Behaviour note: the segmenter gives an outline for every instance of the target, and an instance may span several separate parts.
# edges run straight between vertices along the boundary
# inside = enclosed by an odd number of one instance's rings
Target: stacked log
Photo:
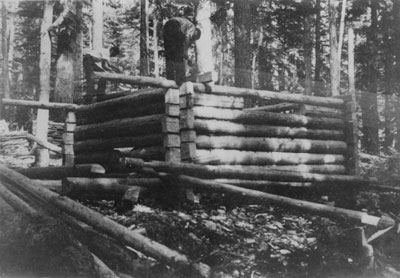
[[[163,135],[163,131],[177,129],[176,133],[179,133],[179,123],[177,120],[175,125],[165,113],[173,114],[173,107],[166,107],[167,94],[165,89],[146,89],[137,91],[129,95],[125,95],[88,105],[79,107],[76,112],[77,118],[77,124],[74,135],[74,150],[77,163],[100,163],[106,166],[116,163],[120,157],[124,155],[143,158],[154,159],[160,159],[160,152],[164,155],[165,151],[164,144],[166,139]],[[120,152],[115,150],[122,148],[126,151]],[[156,152],[152,151],[155,149],[159,150]]]

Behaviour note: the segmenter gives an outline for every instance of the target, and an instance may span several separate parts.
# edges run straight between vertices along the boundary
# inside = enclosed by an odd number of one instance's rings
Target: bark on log
[[[344,134],[343,130],[310,129],[303,127],[299,128],[280,126],[275,126],[255,125],[251,124],[247,125],[240,124],[227,121],[215,120],[204,120],[196,119],[194,126],[197,134],[203,134],[208,135],[212,134],[219,135],[247,136],[260,137],[301,138],[325,140],[344,140]]]
[[[34,195],[83,222],[108,235],[118,240],[122,243],[132,247],[149,256],[173,266],[185,268],[194,271],[203,277],[209,277],[210,269],[206,264],[191,262],[187,257],[163,245],[153,241],[139,234],[132,232],[127,228],[92,210],[78,203],[50,191],[39,186],[33,186],[31,180],[20,174],[0,164],[0,176],[2,180],[6,180],[21,189]]]
[[[296,139],[261,138],[253,137],[218,136],[207,136],[201,135],[196,137],[196,145],[198,149],[236,149],[246,151],[265,151],[288,152],[318,153],[343,154],[346,152],[346,143],[342,141],[326,141],[318,140]]]
[[[99,278],[121,278],[113,272],[101,259],[96,256],[97,255],[92,254],[94,265],[95,268],[99,276]]]
[[[101,112],[105,112],[114,109],[119,109],[122,107],[132,107],[130,106],[136,107],[148,103],[164,102],[164,97],[166,90],[164,89],[154,89],[150,90],[145,90],[136,92],[135,94],[109,100],[79,107],[76,111],[78,117],[81,117],[85,115],[95,114]]]
[[[180,100],[181,109],[182,108],[187,108],[195,106],[206,106],[226,108],[237,109],[243,109],[244,107],[244,102],[243,98],[232,97],[228,96],[218,96],[210,94],[196,93],[193,96],[193,97],[189,103],[187,101],[183,96]]]
[[[291,103],[281,103],[279,104],[262,106],[258,107],[254,107],[245,109],[245,111],[256,111],[275,112],[283,112],[297,110],[299,109],[299,104]]]
[[[90,124],[104,122],[117,119],[132,118],[144,116],[164,113],[166,109],[164,102],[158,102],[156,103],[145,103],[141,105],[137,106],[133,105],[129,106],[122,106],[118,108],[114,108],[111,110],[107,110],[94,113],[89,113],[86,115],[77,115],[77,121],[78,125]]]
[[[105,168],[98,164],[78,164],[74,166],[45,167],[37,167],[22,169],[22,168],[14,170],[25,176],[32,179],[41,179],[56,180],[61,179],[67,177],[78,177],[97,176],[105,174]]]
[[[256,190],[265,191],[271,189],[294,188],[314,188],[318,186],[319,184],[318,183],[300,182],[278,182],[259,180],[252,180],[230,179],[213,179],[212,182],[222,183],[234,185],[240,187]]]
[[[247,166],[237,166],[234,168],[230,168],[233,166],[222,166],[200,165],[185,163],[170,163],[159,161],[144,162],[143,160],[132,158],[121,158],[120,162],[122,166],[126,167],[132,170],[139,169],[146,167],[152,168],[157,171],[171,173],[188,175],[201,178],[214,179],[224,178],[229,179],[259,180],[276,181],[299,182],[334,182],[354,185],[369,185],[372,181],[368,179],[364,179],[356,176],[340,175],[328,175],[312,173],[304,173],[292,171],[281,171],[272,169],[267,171],[263,170],[253,169]]]
[[[344,113],[343,109],[337,109],[322,107],[307,105],[306,104],[304,108],[306,116],[314,117],[318,117],[337,118],[343,118],[344,114]]]
[[[205,119],[226,120],[244,124],[281,125],[285,126],[296,127],[322,128],[327,129],[344,129],[344,122],[342,119],[328,118],[314,118],[301,115],[289,114],[282,114],[260,111],[242,111],[209,107],[193,107],[195,118]]]
[[[41,186],[42,186],[47,189],[57,193],[59,193],[61,192],[62,184],[61,180],[44,180],[34,179],[34,183],[35,182]]]
[[[132,137],[119,137],[107,139],[91,139],[83,141],[76,142],[74,146],[75,153],[93,152],[97,151],[106,150],[111,150],[114,148],[121,148],[125,147],[140,148],[158,145],[162,146],[163,142],[163,137],[161,132],[158,134],[151,134]]]
[[[284,92],[276,92],[264,90],[256,90],[244,88],[230,87],[226,86],[195,83],[194,82],[194,87],[197,92],[208,93],[219,95],[224,95],[240,97],[251,97],[270,100],[272,99],[277,100],[302,104],[317,105],[327,107],[333,107],[342,108],[343,102],[341,99],[335,98],[308,96],[297,94],[292,94]],[[162,80],[155,78],[148,77],[128,76],[120,74],[97,72],[93,74],[95,78],[103,78],[112,81],[126,84],[130,84],[144,86],[150,86],[166,88],[179,88],[174,81],[166,80]]]
[[[209,191],[212,190],[217,192],[237,194],[259,200],[267,201],[281,206],[288,206],[293,208],[311,212],[319,215],[342,219],[350,219],[354,221],[358,221],[359,223],[366,224],[382,228],[386,228],[395,225],[395,221],[391,218],[383,216],[381,217],[377,217],[369,215],[367,213],[320,204],[281,196],[235,186],[228,184],[220,183],[192,177],[184,175],[172,176],[172,180],[179,182],[181,186],[186,187],[200,189]]]
[[[153,115],[134,118],[117,119],[101,123],[82,125],[76,127],[74,135],[75,141],[80,141],[95,138],[107,138],[121,136],[138,135],[161,132],[162,128],[161,123],[163,116],[162,114],[156,114],[158,115]]]
[[[104,152],[99,151],[101,152],[85,153],[75,154],[75,163],[80,164],[97,163],[105,166],[108,165],[118,163],[120,157],[122,157],[121,153],[118,151],[102,151]]]
[[[219,160],[213,160],[212,165],[226,164],[230,165],[234,164],[245,165],[287,165],[310,164],[342,164],[346,161],[344,155],[328,154],[293,153],[287,152],[254,152],[250,151],[228,150],[220,149],[206,150],[197,148],[196,153],[200,157],[204,156],[217,157]]]
[[[69,197],[78,198],[90,198],[96,199],[100,198],[110,200],[114,200],[118,198],[121,198],[128,189],[134,186],[149,189],[155,189],[162,185],[161,181],[156,178],[97,178],[93,179],[89,178],[67,178],[62,181],[62,189],[61,194]]]
[[[48,103],[37,101],[26,100],[8,99],[5,98],[2,100],[4,105],[20,106],[24,106],[32,108],[49,109],[57,109],[62,110],[75,111],[78,107],[79,109],[79,105],[74,104],[70,103],[60,103],[52,102]]]

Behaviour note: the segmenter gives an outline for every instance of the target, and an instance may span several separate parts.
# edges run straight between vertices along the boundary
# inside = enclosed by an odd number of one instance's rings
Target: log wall
[[[139,86],[154,86],[149,89],[144,89],[114,98],[106,97],[104,101],[80,107],[76,109],[77,122],[74,147],[76,162],[83,163],[117,164],[120,157],[134,157],[146,160],[161,160],[169,162],[187,162],[224,167],[255,167],[259,170],[271,171],[272,170],[333,175],[357,175],[357,130],[354,109],[349,98],[329,98],[306,96],[296,94],[271,92],[187,82],[178,87],[173,81],[156,79],[149,77],[135,77],[104,73],[94,73],[94,78]],[[248,107],[248,98],[253,99],[252,103],[262,103],[262,106]],[[293,180],[294,185],[301,180]]]

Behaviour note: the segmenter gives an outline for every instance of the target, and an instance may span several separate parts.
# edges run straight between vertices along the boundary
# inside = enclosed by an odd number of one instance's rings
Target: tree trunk
[[[2,65],[2,97],[9,98],[10,96],[9,80],[8,65],[8,61],[9,59],[8,54],[8,50],[7,29],[7,21],[8,13],[5,1],[2,1],[2,11],[1,15],[2,19],[2,35],[1,33],[2,41],[2,56],[3,60]]]
[[[74,0],[74,4],[75,14],[77,17],[78,23],[78,27],[74,44],[73,45],[73,59],[74,79],[73,103],[82,103],[83,89],[83,39],[82,28],[83,10],[82,12],[83,4],[83,0]]]
[[[158,23],[157,14],[155,14],[153,18],[153,47],[154,71],[154,76],[155,78],[159,78],[159,60],[158,41]]]
[[[102,50],[103,46],[103,0],[92,0],[93,20],[92,33],[93,45],[93,49],[96,50]]]
[[[335,4],[335,0],[329,0],[329,22],[330,44],[330,72],[331,92],[331,96],[340,96],[340,88],[339,71],[338,64],[339,66],[338,57],[338,51],[337,28],[336,23],[337,13]]]
[[[375,68],[377,52],[376,40],[377,26],[377,2],[373,0],[370,2],[371,10],[371,24],[370,29],[367,34],[367,41],[370,53],[370,59],[368,62],[368,73],[367,92],[362,93],[361,99],[363,131],[363,145],[366,151],[371,154],[379,154],[379,130],[378,126],[379,120],[377,98],[377,78],[378,73]]]
[[[140,75],[143,76],[149,76],[149,70],[148,48],[149,26],[149,17],[148,19],[149,14],[148,9],[149,9],[148,4],[148,0],[141,0],[140,11]]]
[[[235,86],[247,88],[251,88],[251,57],[250,30],[251,32],[250,22],[249,18],[251,17],[250,10],[250,2],[246,1],[238,0],[234,0],[234,23],[235,45],[234,49],[235,65]]]
[[[339,34],[338,53],[338,70],[339,78],[338,76],[339,83],[340,85],[341,66],[341,58],[342,48],[344,37],[344,30],[346,11],[346,5],[347,1],[345,0],[343,0],[342,3],[341,15],[340,22]]]
[[[49,102],[50,96],[50,83],[51,51],[51,43],[49,35],[47,30],[51,26],[52,22],[53,14],[53,5],[52,1],[47,0],[45,3],[43,18],[41,28],[40,60],[40,91],[39,102]],[[39,109],[38,108],[37,117],[36,136],[40,139],[46,142],[47,141],[48,127],[49,114],[49,110]],[[38,148],[36,156],[36,166],[41,167],[48,166],[49,162],[49,150],[45,148]]]
[[[12,7],[10,13],[9,12],[8,28],[8,36],[8,64],[11,68],[11,72],[9,72],[9,86],[12,91],[13,85],[13,80],[12,71],[14,67],[13,65],[14,63],[14,50],[15,30],[15,16],[18,5],[18,1],[12,3]]]
[[[304,56],[305,76],[304,87],[305,91],[304,94],[309,95],[311,95],[313,90],[312,85],[312,47],[313,41],[312,43],[311,28],[311,23],[312,19],[310,9],[312,8],[311,1],[309,0],[303,0],[304,4],[307,8],[307,14],[305,15],[304,22]]]
[[[197,69],[199,73],[209,72],[214,70],[213,58],[212,51],[212,26],[210,18],[211,16],[211,0],[200,0],[197,6],[196,19],[198,27],[201,31],[201,37],[196,41],[197,63]]]
[[[315,93],[316,95],[320,96],[322,95],[323,87],[323,82],[321,78],[321,72],[323,65],[322,59],[323,51],[321,40],[321,0],[316,0],[315,8],[316,12],[315,36],[315,64],[314,83],[315,83],[314,87]]]

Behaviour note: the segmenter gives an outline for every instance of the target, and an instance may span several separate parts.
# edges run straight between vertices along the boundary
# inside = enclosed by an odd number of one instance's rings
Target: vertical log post
[[[359,171],[358,144],[358,127],[356,113],[356,106],[353,100],[351,95],[349,95],[344,98],[345,102],[344,107],[344,112],[345,128],[344,130],[345,140],[347,144],[347,152],[346,150],[347,163],[346,167],[349,175],[359,175]]]
[[[196,155],[196,147],[195,143],[196,135],[194,129],[194,112],[193,108],[194,104],[194,90],[192,82],[186,82],[181,85],[180,89],[180,127],[181,149],[181,155],[182,161],[187,162],[191,162],[195,159]]]
[[[168,89],[165,95],[165,115],[162,120],[163,143],[165,151],[165,161],[170,162],[181,162],[181,152],[180,147],[181,143],[180,136],[179,117],[180,113],[179,108],[179,90],[175,89]]]
[[[75,112],[68,111],[66,119],[64,126],[63,141],[62,155],[63,153],[63,165],[68,166],[73,166],[74,164],[75,159],[74,152],[74,132],[76,125],[76,119]]]
[[[181,157],[182,161],[187,162],[193,162],[196,158],[196,143],[195,145],[196,134],[194,128],[194,90],[192,82],[186,82],[181,85],[179,89],[180,93],[180,128],[181,150]],[[186,198],[192,202],[199,203],[199,196],[195,195],[192,189],[186,189]]]

